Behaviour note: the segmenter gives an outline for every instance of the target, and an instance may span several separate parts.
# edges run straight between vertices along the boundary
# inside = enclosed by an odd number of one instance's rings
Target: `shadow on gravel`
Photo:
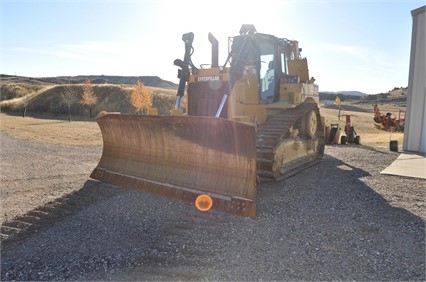
[[[57,199],[33,210],[21,216],[19,216],[9,221],[4,222],[1,227],[1,236],[2,248],[7,248],[11,243],[23,240],[38,232],[41,232],[43,228],[51,226],[60,221],[64,220],[68,217],[77,213],[92,205],[110,198],[124,192],[123,190],[113,186],[104,184],[93,180],[88,180],[81,189]]]
[[[341,160],[326,154],[319,164],[278,183],[261,183],[258,190],[257,207],[258,214],[255,219],[243,218],[215,211],[204,213],[197,212],[192,205],[88,180],[82,189],[53,203],[51,208],[41,212],[53,215],[53,220],[46,215],[33,223],[36,227],[13,236],[10,240],[19,242],[2,251],[1,280],[84,280],[139,281],[143,280],[164,281],[212,280],[216,281],[301,280],[362,280],[366,281],[425,280],[425,248],[424,221],[408,211],[391,205],[370,187],[369,180],[377,177],[379,182],[394,178],[386,178],[358,167],[353,160]],[[382,161],[371,158],[371,166]]]
[[[336,148],[342,148],[342,146],[344,146],[343,148],[360,148],[372,151],[372,152],[387,155],[394,155],[398,156],[400,152],[396,152],[388,151],[381,150],[376,147],[368,145],[362,144],[358,145],[354,144],[348,144],[344,145],[338,144],[327,144],[327,147]]]

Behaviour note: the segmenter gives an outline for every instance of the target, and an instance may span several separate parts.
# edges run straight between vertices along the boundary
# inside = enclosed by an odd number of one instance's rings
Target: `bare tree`
[[[132,105],[136,110],[137,113],[146,113],[148,109],[152,106],[153,100],[152,94],[151,94],[150,90],[145,87],[143,83],[138,80],[132,91],[131,98],[130,96],[130,101]]]
[[[67,86],[65,86],[64,90],[61,94],[63,100],[64,100],[68,107],[68,120],[71,121],[71,105],[76,102],[77,98],[77,92],[73,90],[71,90],[71,88]]]
[[[95,105],[98,99],[99,98],[95,95],[93,85],[92,85],[90,80],[88,79],[87,79],[82,87],[82,98],[80,102],[84,105],[89,106],[90,110],[90,114],[89,115],[91,119],[92,117],[92,106]]]

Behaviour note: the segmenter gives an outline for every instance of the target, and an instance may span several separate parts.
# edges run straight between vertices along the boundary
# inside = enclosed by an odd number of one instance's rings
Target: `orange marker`
[[[213,205],[213,201],[211,197],[207,195],[203,194],[198,196],[195,201],[195,205],[197,209],[204,212],[204,211],[208,211],[212,206]]]

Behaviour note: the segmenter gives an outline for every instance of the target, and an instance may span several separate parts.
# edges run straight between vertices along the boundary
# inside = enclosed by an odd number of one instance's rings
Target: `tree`
[[[95,105],[98,99],[94,92],[93,85],[92,85],[90,80],[88,79],[87,79],[82,87],[82,98],[80,102],[80,103],[86,106],[89,106],[90,112],[89,116],[92,118],[92,106]]]
[[[130,101],[132,105],[136,110],[137,113],[146,113],[148,109],[152,106],[153,98],[151,93],[150,90],[145,87],[143,83],[138,80],[132,91]]]
[[[77,95],[76,91],[71,90],[70,87],[66,86],[65,85],[64,92],[61,93],[61,95],[68,107],[68,120],[71,121],[71,106],[77,99]]]

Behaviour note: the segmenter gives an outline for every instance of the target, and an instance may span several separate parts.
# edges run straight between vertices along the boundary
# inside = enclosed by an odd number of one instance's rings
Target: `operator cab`
[[[266,72],[262,72],[262,68],[261,67],[260,76],[261,74],[260,79],[261,83],[260,88],[260,101],[264,103],[270,101],[268,102],[272,102],[274,97],[274,79],[275,75],[274,62],[272,59],[268,64],[268,68]]]
[[[260,104],[267,104],[277,102],[280,98],[280,85],[283,79],[287,82],[293,82],[289,76],[287,60],[298,59],[298,54],[293,53],[292,42],[286,39],[280,39],[272,35],[257,33],[245,34],[233,37],[231,50],[232,55],[231,62],[231,87],[237,79],[243,77],[244,67],[255,66],[259,84],[258,90],[259,100]]]

